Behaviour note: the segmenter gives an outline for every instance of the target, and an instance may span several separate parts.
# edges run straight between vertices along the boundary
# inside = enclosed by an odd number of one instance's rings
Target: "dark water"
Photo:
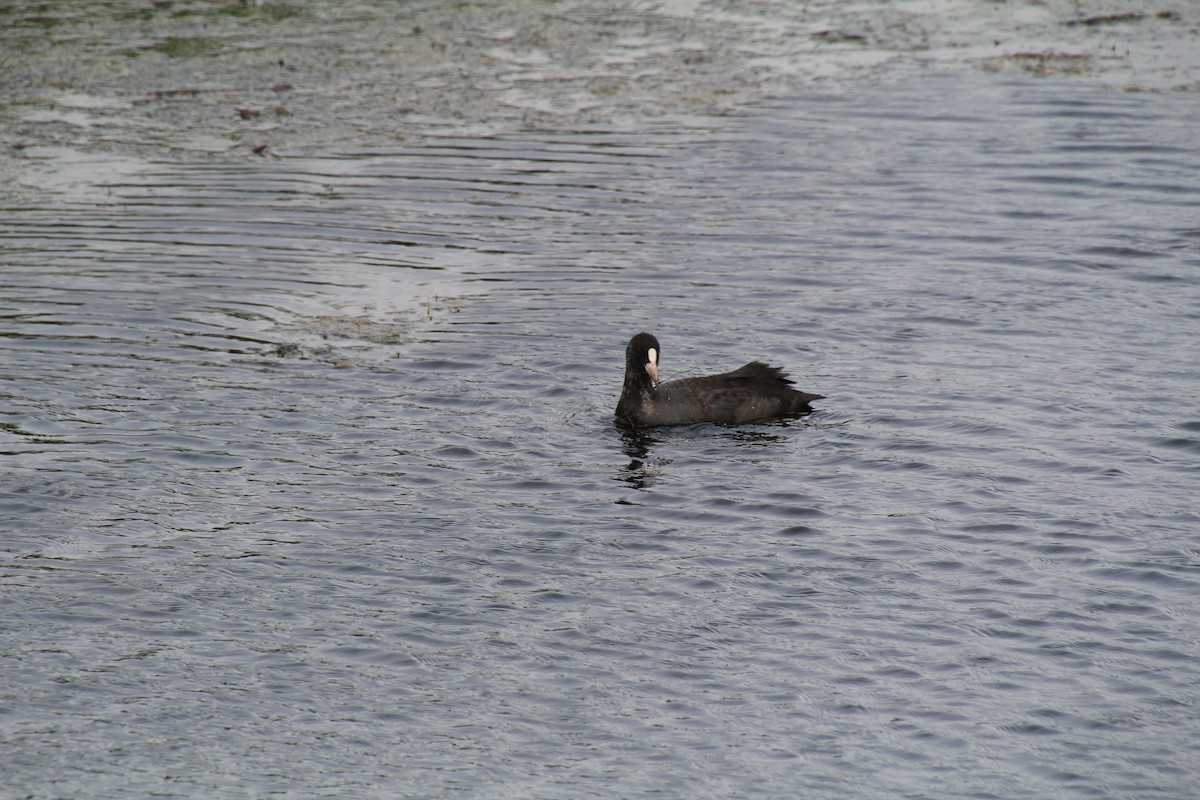
[[[138,164],[60,200],[4,210],[0,359],[3,544],[0,647],[0,748],[6,796],[667,797],[1195,797],[1200,780],[1200,409],[1200,151],[1193,95],[1127,94],[981,75],[779,100],[744,115],[631,132],[567,132],[245,164]],[[789,368],[802,388],[827,395],[816,414],[789,425],[684,428],[632,439],[611,425],[626,338],[644,328],[662,340],[664,374],[725,370],[757,357]]]

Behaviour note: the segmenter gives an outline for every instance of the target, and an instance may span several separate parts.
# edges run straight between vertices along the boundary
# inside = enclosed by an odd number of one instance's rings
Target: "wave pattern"
[[[1182,796],[1194,791],[1200,574],[1196,344],[1200,302],[1199,156],[1190,96],[1122,94],[975,75],[781,99],[752,112],[673,129],[448,139],[418,147],[248,164],[143,165],[80,187],[80,199],[5,210],[0,328],[0,502],[5,618],[0,631],[0,719],[8,787],[94,797],[292,792],[364,796],[638,796],[893,797],[945,790],[957,797]],[[829,399],[799,424],[621,434],[611,423],[626,338],[642,328],[660,336],[665,370],[685,374],[767,359]]]

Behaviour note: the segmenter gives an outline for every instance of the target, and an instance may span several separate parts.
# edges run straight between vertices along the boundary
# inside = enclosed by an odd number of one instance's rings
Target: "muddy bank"
[[[48,186],[36,176],[38,164],[86,152],[153,160],[210,156],[260,158],[293,151],[341,151],[386,146],[449,133],[485,134],[520,128],[635,127],[732,110],[768,96],[813,86],[843,87],[892,79],[921,70],[980,69],[1089,80],[1127,91],[1196,91],[1200,83],[1200,8],[1177,3],[1131,13],[1122,2],[974,2],[958,0],[783,3],[564,3],[186,2],[49,3],[0,10],[0,174],[6,182]]]

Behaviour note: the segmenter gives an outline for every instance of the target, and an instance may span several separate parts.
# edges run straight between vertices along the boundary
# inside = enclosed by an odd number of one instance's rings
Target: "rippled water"
[[[1200,380],[1200,152],[1194,95],[1125,94],[976,74],[778,100],[742,115],[632,132],[575,131],[253,163],[133,164],[90,185],[62,154],[45,154],[73,199],[4,210],[0,447],[4,612],[0,630],[0,744],[10,796],[755,797],[1190,797],[1199,783],[1200,611]],[[666,375],[725,370],[756,357],[788,368],[803,389],[827,395],[816,413],[795,423],[623,434],[611,424],[627,337],[643,328],[659,335]]]

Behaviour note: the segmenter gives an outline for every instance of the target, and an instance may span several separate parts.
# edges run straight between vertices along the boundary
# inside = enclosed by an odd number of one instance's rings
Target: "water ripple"
[[[664,786],[689,797],[928,794],[930,773],[960,796],[1124,795],[1175,799],[1191,789],[1198,576],[1195,409],[1196,203],[1184,177],[1200,170],[1188,97],[1068,90],[1062,84],[945,76],[873,90],[781,97],[756,110],[673,130],[528,133],[240,164],[157,165],[107,185],[112,202],[9,209],[3,229],[6,291],[0,310],[3,562],[10,609],[1,633],[9,770],[23,786],[53,768],[61,795],[265,793],[296,785],[339,794],[443,794],[493,785],[533,796],[589,793],[643,797]],[[759,358],[785,366],[803,387],[829,396],[812,416],[788,424],[621,433],[611,422],[625,340],[640,328],[660,335],[664,373],[701,375]]]

